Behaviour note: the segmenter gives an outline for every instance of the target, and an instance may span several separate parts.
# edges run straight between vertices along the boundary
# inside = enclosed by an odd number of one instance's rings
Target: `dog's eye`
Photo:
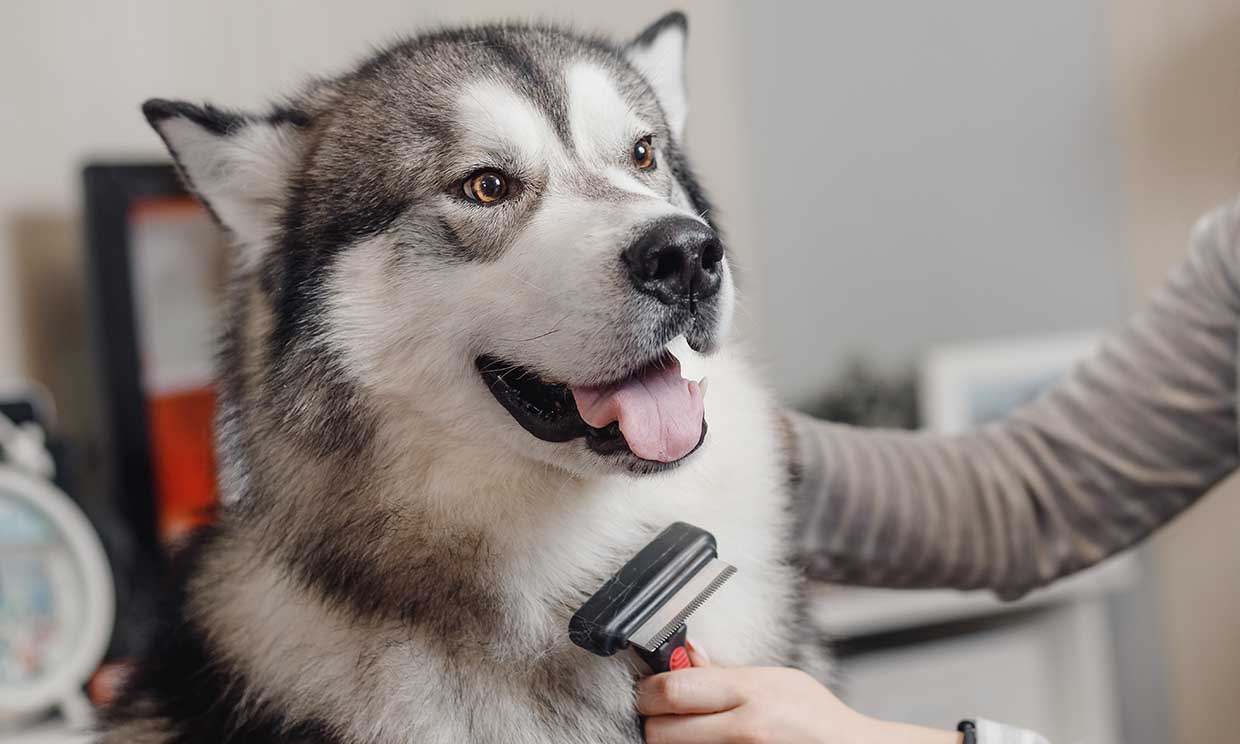
[[[478,172],[465,180],[463,187],[466,196],[473,201],[482,204],[490,204],[500,201],[508,194],[508,181],[504,175],[496,171],[487,170]]]
[[[648,170],[654,167],[655,163],[655,150],[652,136],[647,136],[640,139],[634,144],[631,155],[634,163],[639,169]]]

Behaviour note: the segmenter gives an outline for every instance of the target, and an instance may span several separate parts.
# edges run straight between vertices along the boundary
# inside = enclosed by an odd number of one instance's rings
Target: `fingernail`
[[[712,662],[708,654],[702,648],[695,644],[690,640],[686,638],[685,647],[689,654],[693,666],[698,667],[703,667],[710,666]]]

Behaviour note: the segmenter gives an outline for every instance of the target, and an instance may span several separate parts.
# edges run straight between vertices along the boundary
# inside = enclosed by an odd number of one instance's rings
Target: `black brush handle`
[[[687,631],[687,624],[682,624],[680,628],[662,644],[652,652],[648,652],[635,646],[639,656],[652,668],[652,673],[657,674],[669,671],[692,667],[686,647]]]
[[[631,559],[580,607],[569,621],[569,636],[573,643],[599,656],[609,656],[630,647],[629,638],[656,614],[677,592],[718,555],[715,538],[707,531],[684,522],[676,522],[666,528]]]

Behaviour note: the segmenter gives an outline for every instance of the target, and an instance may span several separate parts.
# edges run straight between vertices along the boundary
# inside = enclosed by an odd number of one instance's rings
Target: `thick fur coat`
[[[424,34],[392,45],[341,77],[315,82],[299,95],[259,115],[154,99],[143,107],[189,183],[234,240],[235,251],[222,345],[217,433],[223,503],[219,524],[185,548],[160,638],[111,714],[102,741],[118,744],[293,742],[304,744],[641,741],[632,688],[642,665],[627,653],[600,659],[570,644],[567,629],[570,614],[618,567],[669,522],[683,520],[710,530],[738,574],[691,619],[691,636],[723,664],[805,663],[798,574],[787,561],[786,475],[772,402],[726,337],[735,296],[727,257],[704,257],[716,243],[708,205],[685,160],[684,17],[673,13],[627,45],[543,26],[488,26]],[[582,424],[566,390],[615,384],[671,362],[671,351],[689,381],[708,377],[703,437],[695,451],[673,460],[638,458],[615,428]],[[686,302],[638,290],[622,257],[656,222],[698,228],[707,247],[689,256],[712,283],[711,296],[685,283]],[[479,174],[500,173],[505,194],[492,205],[471,188]],[[658,161],[644,166],[635,142],[653,146]]]

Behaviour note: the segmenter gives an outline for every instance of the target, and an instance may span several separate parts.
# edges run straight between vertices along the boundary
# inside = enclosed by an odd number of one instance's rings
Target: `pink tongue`
[[[673,462],[691,453],[701,440],[704,410],[703,393],[698,383],[681,377],[679,361],[670,355],[667,361],[655,364],[622,382],[601,388],[571,387],[581,418],[592,427],[603,428],[616,421],[631,451],[640,458],[660,462]]]

